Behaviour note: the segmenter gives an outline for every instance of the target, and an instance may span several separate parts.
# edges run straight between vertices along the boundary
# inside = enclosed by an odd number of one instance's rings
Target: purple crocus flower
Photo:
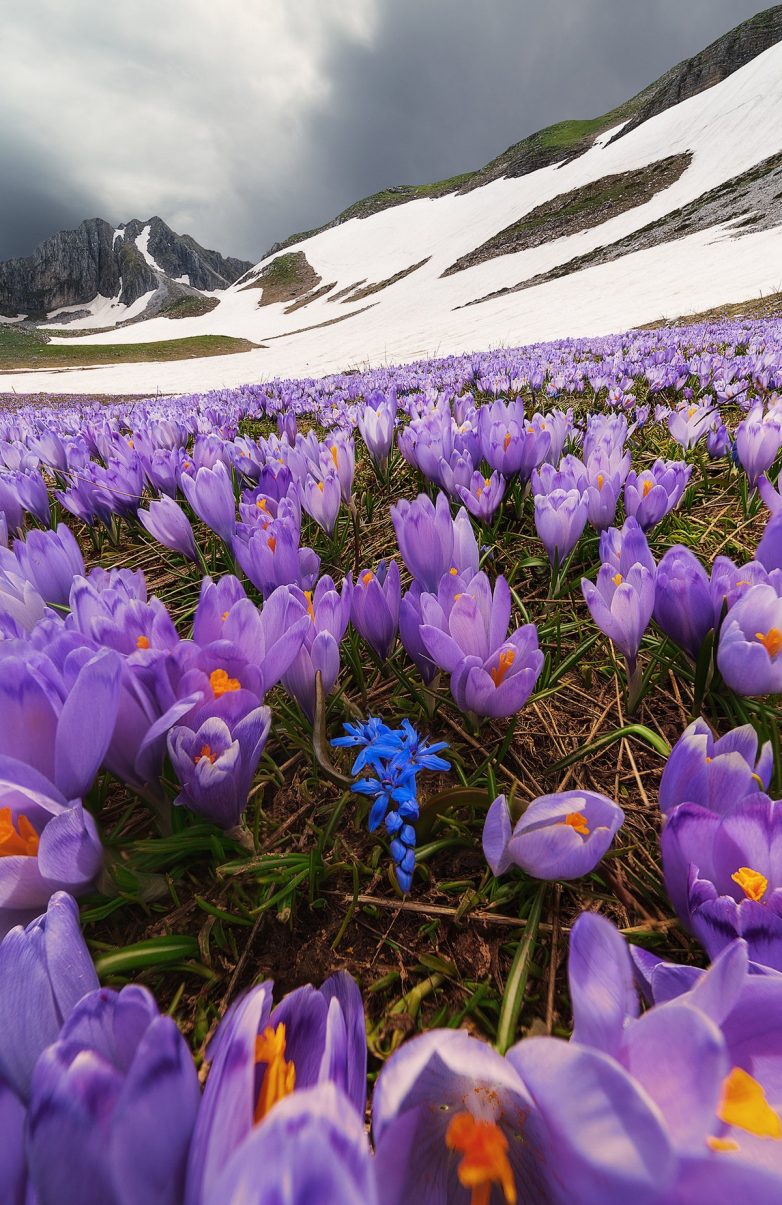
[[[760,791],[740,799],[720,815],[694,803],[681,804],[670,812],[660,838],[666,887],[678,914],[713,958],[735,937],[745,937],[752,960],[782,971],[782,862],[779,852],[782,847],[782,807]]]
[[[264,1124],[253,1128],[232,1156],[203,1199],[204,1205],[230,1205],[241,1201],[248,1205],[321,1205],[378,1205],[379,1199],[374,1170],[363,1122],[342,1092],[331,1082],[322,1082],[314,1087],[298,1091],[280,1101]]]
[[[147,510],[139,509],[137,516],[141,523],[157,541],[165,547],[179,553],[196,564],[198,560],[192,527],[183,510],[172,498],[163,495],[160,499],[151,501]]]
[[[390,512],[402,558],[412,577],[426,589],[434,591],[444,573],[453,567],[460,571],[463,566],[453,565],[454,549],[454,527],[447,496],[439,491],[435,505],[425,494],[419,495],[413,502],[403,499],[391,506]]]
[[[761,473],[765,473],[774,462],[782,444],[782,425],[778,416],[772,412],[764,414],[761,406],[756,406],[737,427],[735,445],[737,458],[747,474],[750,486],[755,486]]]
[[[494,875],[503,874],[512,865],[517,865],[532,877],[540,879],[572,879],[591,872],[603,857],[624,821],[624,813],[616,803],[597,793],[571,790],[540,797],[529,804],[514,828],[505,795],[498,796],[489,809],[483,831],[483,850]]]
[[[537,628],[531,624],[523,625],[507,635],[511,612],[511,597],[506,578],[499,576],[493,592],[485,573],[476,573],[468,583],[449,574],[443,575],[437,595],[423,593],[421,600],[422,625],[420,635],[425,648],[435,663],[451,674],[451,690],[459,709],[481,716],[504,717],[513,714],[524,706],[542,670],[543,656],[538,647]]]
[[[274,1009],[271,982],[267,981],[252,989],[231,1006],[221,1022],[209,1050],[211,1068],[194,1132],[188,1168],[185,1205],[204,1205],[220,1199],[213,1194],[229,1161],[251,1137],[255,1126],[263,1129],[287,1095],[328,1082],[337,1086],[360,1116],[364,1114],[366,1090],[366,1033],[361,994],[352,978],[343,971],[327,979],[319,990],[308,985],[288,994]]]
[[[397,405],[396,391],[392,390],[387,398],[378,391],[368,397],[366,404],[357,412],[356,423],[370,455],[376,464],[381,465],[387,460],[393,443],[394,426],[396,421]]]
[[[42,1050],[57,1039],[63,1023],[81,998],[99,986],[93,963],[81,933],[78,908],[72,897],[64,892],[55,892],[49,900],[45,913],[34,920],[25,928],[18,926],[7,934],[0,945],[0,1009],[4,1018],[2,1038],[0,1042],[0,1076],[24,1102],[28,1100],[33,1069]]]
[[[653,574],[642,564],[634,563],[626,573],[615,572],[612,564],[602,564],[596,585],[583,578],[581,584],[583,594],[593,620],[599,629],[608,636],[626,657],[631,675],[634,669],[641,641],[651,619],[655,598],[655,583]]]
[[[779,487],[782,486],[782,482],[778,479],[776,489],[765,473],[758,478],[757,485],[758,492],[762,500],[773,516],[782,511],[782,494]]]
[[[22,1205],[33,1200],[28,1181],[25,1144],[26,1110],[22,1102],[9,1086],[0,1079],[0,1124],[4,1138],[4,1149],[2,1161],[0,1165],[0,1198],[9,1205]]]
[[[383,661],[388,657],[394,644],[398,628],[401,597],[400,573],[397,563],[393,561],[380,563],[376,572],[363,569],[359,574],[353,589],[351,601],[351,619],[357,630]]]
[[[561,565],[578,541],[587,522],[588,504],[586,497],[577,489],[554,489],[550,494],[537,494],[534,499],[535,524],[538,535],[543,543],[550,561]]]
[[[723,618],[723,610],[728,611],[755,585],[772,585],[778,592],[782,592],[782,572],[769,571],[758,559],[738,567],[729,557],[719,556],[713,561],[710,585],[714,619],[713,626],[718,628]]]
[[[328,535],[333,534],[340,507],[341,495],[339,477],[333,468],[318,479],[309,474],[300,489],[301,504],[307,512]]]
[[[552,440],[552,433],[540,419],[525,420],[523,401],[507,403],[499,400],[489,405],[480,407],[478,419],[481,453],[492,469],[497,471],[507,478],[518,474],[524,480],[528,480],[534,468],[541,464],[548,454]]]
[[[314,719],[316,680],[316,673],[321,673],[324,697],[328,695],[336,683],[340,667],[339,645],[350,620],[352,588],[351,574],[345,578],[340,593],[331,577],[324,575],[319,580],[313,591],[302,592],[292,588],[293,596],[303,602],[308,612],[311,622],[305,629],[304,640],[289,667],[281,678],[286,688],[294,697],[310,720]]]
[[[129,1205],[133,1202],[153,1201],[160,1205],[178,1205],[182,1198],[186,1161],[199,1101],[198,1081],[192,1057],[173,1019],[160,1015],[151,994],[141,986],[127,986],[118,993],[104,988],[84,996],[65,1022],[58,1041],[44,1050],[34,1070],[28,1118],[27,1149],[30,1177],[38,1205],[81,1205],[90,1200],[104,1205]]]
[[[700,561],[689,549],[681,545],[675,545],[668,550],[659,562],[656,573],[653,617],[664,633],[696,660],[703,641],[714,624],[714,611],[709,579]]]
[[[178,806],[184,806],[225,829],[232,829],[238,824],[247,805],[249,790],[270,729],[271,713],[268,707],[258,707],[245,714],[241,714],[229,724],[226,720],[227,709],[224,705],[222,715],[205,718],[196,731],[183,726],[173,727],[168,734],[168,748],[174,770],[180,783],[180,791],[174,802]],[[234,692],[226,701],[236,697],[241,692]]]
[[[490,477],[486,477],[481,473],[475,470],[472,474],[468,483],[457,487],[457,494],[471,515],[483,522],[489,522],[500,504],[505,493],[506,483],[504,478],[497,472],[493,472]]]
[[[772,1139],[781,1136],[780,1044],[768,1026],[769,1005],[778,1007],[782,978],[748,975],[746,946],[735,941],[707,972],[671,967],[672,972],[693,972],[683,983],[659,976],[665,999],[640,1016],[629,950],[613,926],[600,916],[588,912],[578,919],[571,933],[569,978],[575,1025],[570,1044],[553,1038],[529,1038],[508,1051],[507,1059],[523,1079],[537,1109],[541,1154],[555,1202],[572,1200],[576,1184],[578,1201],[614,1205],[630,1200],[652,1205],[704,1205],[730,1201],[742,1188],[758,1200],[774,1202],[782,1187],[782,1155]]]
[[[718,667],[726,683],[739,694],[751,696],[781,693],[782,689],[782,600],[772,585],[757,585],[750,588],[729,611],[721,631],[717,656]]]
[[[88,889],[97,877],[102,861],[102,848],[94,821],[79,802],[67,803],[59,791],[40,774],[27,765],[10,757],[0,756],[0,787],[3,803],[0,816],[0,935],[19,923],[27,923],[40,913],[55,892],[64,890],[77,895]]]
[[[425,684],[430,684],[440,670],[428,653],[421,636],[421,628],[424,622],[421,609],[421,600],[424,593],[420,584],[414,581],[401,600],[399,616],[399,631],[401,641],[406,652],[417,668]]]
[[[708,455],[712,459],[720,459],[724,457],[729,453],[731,446],[731,441],[727,428],[723,422],[717,422],[714,426],[706,435],[706,446]]]
[[[768,572],[775,570],[782,570],[782,510],[773,514],[767,524],[756,551],[756,560],[761,563]]]
[[[460,1029],[435,1029],[407,1041],[382,1067],[373,1096],[373,1131],[376,1153],[377,1178],[383,1205],[405,1205],[409,1202],[431,1203],[467,1201],[469,1192],[473,1202],[550,1202],[542,1165],[547,1157],[540,1145],[540,1128],[536,1112],[523,1082],[508,1060],[484,1043]]]
[[[637,474],[632,470],[628,473],[625,485],[624,498],[626,515],[635,517],[642,529],[647,530],[653,526],[678,505],[691,475],[692,466],[680,461],[666,461],[658,458],[650,469]]]
[[[656,572],[656,565],[645,535],[635,518],[629,516],[621,529],[611,528],[601,533],[599,545],[600,562],[613,566],[614,570],[625,576],[634,564],[640,564],[649,570],[653,577]]]
[[[773,769],[773,750],[770,742],[765,742],[758,753],[758,736],[750,724],[739,726],[716,740],[709,726],[699,717],[685,731],[671,750],[662,775],[659,791],[659,804],[662,812],[666,814],[679,804],[687,802],[697,804],[717,814],[723,814],[744,797],[768,789]]]
[[[598,531],[605,531],[614,520],[622,484],[622,477],[618,471],[611,473],[607,470],[594,473],[591,466],[589,483],[584,491],[588,508],[587,517],[590,524]]]
[[[285,585],[296,585],[309,590],[317,577],[321,560],[311,548],[299,546],[299,532],[289,520],[277,519],[264,528],[256,528],[243,531],[239,527],[232,543],[233,552],[239,564],[249,579],[266,598],[277,587]]]
[[[52,658],[30,650],[24,655],[12,652],[5,654],[0,641],[0,754],[26,764],[45,778],[67,799],[78,798],[87,793],[108,750],[118,713],[122,662],[113,652],[95,652],[78,644],[72,648],[65,637],[61,646],[50,643],[51,654],[65,654],[59,667]]]
[[[67,606],[72,583],[75,576],[84,575],[86,571],[81,553],[74,536],[65,524],[59,524],[56,531],[30,531],[25,540],[16,540],[13,551],[21,574],[34,585],[46,603]],[[5,567],[4,562],[0,562],[0,566]]]
[[[230,474],[222,461],[218,461],[212,468],[205,466],[198,468],[194,475],[183,473],[181,479],[181,486],[188,502],[198,517],[225,543],[230,543],[234,533],[236,513],[233,486]]]

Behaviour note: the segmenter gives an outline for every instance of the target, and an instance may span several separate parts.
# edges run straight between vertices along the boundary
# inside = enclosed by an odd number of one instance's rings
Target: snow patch
[[[148,246],[151,230],[149,223],[136,238],[135,243],[147,264],[155,270],[160,272],[164,271],[163,270],[148,250]]]
[[[172,279],[176,282],[190,287],[190,279],[189,274],[184,274],[178,277]]]

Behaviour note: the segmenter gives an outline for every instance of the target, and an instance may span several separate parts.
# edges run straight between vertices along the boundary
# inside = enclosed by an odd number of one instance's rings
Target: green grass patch
[[[259,346],[245,339],[219,335],[209,335],[147,343],[90,345],[83,344],[64,346],[45,342],[39,337],[28,332],[12,329],[0,328],[0,370],[14,370],[98,366],[120,363],[140,363],[179,360],[244,352]]]

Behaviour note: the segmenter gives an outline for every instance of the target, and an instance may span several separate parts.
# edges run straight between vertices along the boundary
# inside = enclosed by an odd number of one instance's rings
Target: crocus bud
[[[624,821],[624,813],[616,803],[595,792],[572,790],[540,797],[530,804],[513,828],[505,796],[499,796],[490,807],[484,826],[483,839],[484,854],[494,874],[501,875],[514,863],[532,877],[549,880],[577,878],[592,871],[606,852]]]

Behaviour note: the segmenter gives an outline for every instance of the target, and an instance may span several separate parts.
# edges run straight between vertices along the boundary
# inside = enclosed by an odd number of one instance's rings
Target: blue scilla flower
[[[353,724],[344,722],[345,735],[330,740],[331,745],[337,747],[354,747],[371,744],[380,736],[391,731],[384,723],[380,717],[369,717],[366,722]]]
[[[403,893],[410,892],[415,865],[416,830],[414,826],[419,817],[419,807],[417,795],[417,775],[423,771],[448,771],[451,765],[439,753],[448,747],[446,742],[428,742],[407,719],[399,727],[392,729],[376,717],[369,717],[364,724],[344,724],[346,735],[331,741],[333,745],[345,747],[363,747],[354,761],[353,774],[366,773],[353,784],[353,791],[372,799],[367,827],[371,833],[383,823],[390,839],[390,850],[398,886]]]

